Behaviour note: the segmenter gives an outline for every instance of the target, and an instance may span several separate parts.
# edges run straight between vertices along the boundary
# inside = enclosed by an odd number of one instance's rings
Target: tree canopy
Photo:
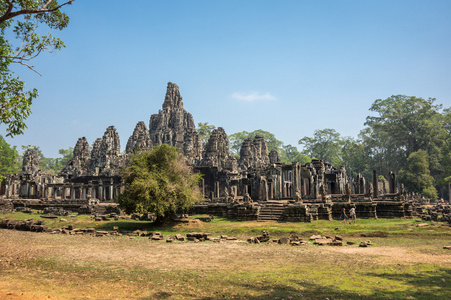
[[[202,141],[202,143],[205,147],[206,143],[207,143],[212,131],[216,128],[214,125],[209,125],[208,122],[202,123],[203,122],[199,122],[197,127],[196,130]]]
[[[41,75],[30,62],[43,52],[63,49],[64,45],[62,41],[51,34],[40,36],[36,31],[39,24],[45,24],[51,29],[63,30],[68,24],[69,18],[65,13],[61,12],[60,8],[73,2],[73,0],[59,4],[57,0],[7,0],[0,2],[0,99],[0,124],[6,125],[7,136],[22,134],[27,127],[25,121],[31,113],[32,102],[38,95],[37,89],[25,90],[25,82],[21,80],[19,76],[15,75],[11,68],[13,64],[20,64]],[[7,40],[6,35],[14,36],[14,40]]]
[[[19,154],[15,146],[11,147],[0,134],[0,183],[2,180],[1,174],[14,174],[20,172]]]
[[[313,137],[304,137],[300,139],[298,143],[303,146],[304,151],[303,152],[313,158],[319,159],[332,164],[338,166],[342,163],[341,154],[341,150],[343,145],[343,141],[340,136],[340,134],[333,129],[326,128],[321,130],[315,130]]]
[[[411,192],[421,193],[421,194],[430,199],[436,199],[438,195],[437,196],[437,191],[433,184],[434,180],[430,174],[429,165],[427,157],[427,152],[423,150],[419,150],[410,154],[407,160],[407,167],[399,172],[399,180],[404,183],[406,188]]]
[[[407,159],[411,153],[421,150],[425,150],[428,155],[428,159],[432,173],[436,175],[440,172],[440,167],[439,162],[441,153],[441,149],[449,133],[446,132],[444,125],[445,118],[441,111],[442,105],[436,105],[434,98],[425,99],[412,96],[399,95],[395,95],[385,99],[377,99],[370,108],[370,111],[375,112],[376,116],[367,116],[365,125],[368,126],[362,134],[362,138],[373,151],[369,151],[370,157],[377,160],[382,172],[386,172],[389,167],[394,171],[398,171],[406,166]]]
[[[118,197],[120,206],[128,213],[136,212],[140,213],[153,212],[157,214],[157,220],[165,217],[172,216],[179,209],[184,210],[190,207],[202,198],[198,185],[202,175],[193,173],[192,169],[187,165],[185,157],[179,152],[178,148],[164,144],[157,146],[151,149],[132,156],[128,165],[124,170],[122,174],[125,184],[125,191]]]

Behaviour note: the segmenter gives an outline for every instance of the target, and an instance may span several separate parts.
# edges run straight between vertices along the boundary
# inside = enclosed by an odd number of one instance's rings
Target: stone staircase
[[[285,203],[280,203],[268,202],[261,205],[259,213],[257,220],[258,221],[281,221],[282,219],[285,208]]]

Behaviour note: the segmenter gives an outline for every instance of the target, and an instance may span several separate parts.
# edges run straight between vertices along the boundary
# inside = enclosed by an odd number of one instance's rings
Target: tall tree
[[[162,222],[165,219],[174,215],[178,209],[187,209],[202,198],[198,185],[201,178],[201,174],[194,174],[192,169],[187,165],[185,157],[179,152],[178,148],[164,144],[157,146],[150,150],[133,155],[128,165],[124,170],[122,175],[126,184],[124,192],[119,195],[119,205],[126,210],[127,213],[136,212],[152,212],[156,213],[158,222]]]
[[[216,128],[214,125],[209,125],[208,122],[202,123],[203,122],[199,122],[197,127],[196,130],[202,141],[202,143],[205,147],[206,143],[207,143],[212,131]]]
[[[443,105],[436,105],[434,98],[425,99],[412,96],[399,95],[395,95],[385,99],[377,99],[371,106],[370,111],[375,112],[377,116],[367,116],[365,125],[370,128],[368,138],[373,140],[373,147],[378,147],[383,153],[381,159],[385,161],[388,166],[402,168],[406,166],[407,159],[411,153],[423,150],[427,151],[430,167],[433,175],[437,175],[440,171],[439,161],[441,149],[447,135],[443,125],[444,120],[444,116],[440,111]],[[396,166],[391,162],[390,158],[396,162]]]
[[[303,164],[311,162],[311,158],[308,156],[298,151],[296,147],[289,144],[290,145],[283,145],[282,147],[282,151],[280,151],[280,156],[281,162],[288,164],[292,163],[293,162],[298,162],[302,164]]]
[[[444,114],[445,120],[444,127],[447,132],[447,137],[443,145],[442,150],[442,155],[440,163],[442,172],[440,177],[438,183],[441,187],[441,197],[445,197],[445,192],[446,188],[448,191],[447,195],[449,200],[451,197],[451,108],[444,109]]]
[[[399,180],[405,184],[407,191],[412,192],[420,193],[424,196],[430,199],[437,199],[437,191],[434,185],[434,178],[430,175],[429,164],[427,157],[428,156],[427,152],[423,150],[419,150],[410,154],[407,160],[407,165],[406,169],[400,171],[399,176]]]
[[[343,165],[346,167],[347,175],[353,178],[359,173],[363,175],[368,178],[371,178],[372,174],[372,169],[369,168],[369,164],[368,160],[367,149],[361,140],[349,137],[343,138],[343,146],[341,152]]]
[[[20,171],[19,154],[15,146],[10,146],[0,134],[0,183],[2,180],[2,173],[7,174],[15,174]]]
[[[303,146],[303,152],[313,158],[319,159],[332,164],[338,166],[342,163],[341,154],[341,150],[343,145],[343,141],[340,136],[340,134],[333,129],[327,128],[320,130],[315,130],[313,137],[305,137],[299,140],[299,144]]]
[[[51,29],[61,30],[67,26],[69,21],[68,16],[60,11],[61,7],[72,3],[73,0],[60,4],[55,0],[5,0],[0,2],[0,124],[6,125],[7,136],[22,134],[27,127],[25,121],[31,113],[32,102],[38,95],[37,89],[25,90],[25,84],[11,69],[12,64],[20,64],[39,74],[39,73],[30,62],[40,54],[46,51],[60,50],[65,45],[62,41],[51,34],[41,36],[35,31],[39,24],[45,24]],[[6,39],[7,34],[14,35],[15,39],[11,40]]]

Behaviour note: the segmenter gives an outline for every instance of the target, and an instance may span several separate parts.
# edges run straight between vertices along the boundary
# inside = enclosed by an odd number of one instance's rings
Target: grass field
[[[218,218],[209,223],[186,223],[154,228],[151,223],[126,220],[103,222],[94,222],[88,216],[66,216],[67,222],[47,221],[48,227],[60,227],[72,224],[79,228],[86,227],[95,227],[100,230],[107,230],[115,226],[124,231],[137,229],[162,232],[166,235],[196,231],[210,232],[214,236],[226,235],[237,237],[239,241],[207,242],[178,242],[170,243],[152,241],[147,238],[130,236],[104,237],[57,235],[0,229],[0,299],[226,299],[449,299],[451,294],[451,251],[442,248],[451,244],[451,229],[438,223],[423,227],[416,227],[417,220],[395,219],[358,220],[356,225],[343,224],[336,221],[317,221],[310,223],[234,222]],[[306,240],[311,234],[341,235],[345,241],[353,241],[356,245],[336,246],[319,246],[311,244],[304,246],[279,245],[274,243],[252,244],[245,242],[247,238],[260,235],[263,229],[269,230],[272,238],[288,237],[294,232]],[[39,218],[39,216],[17,213],[13,215],[0,215],[0,219],[12,218],[19,219]],[[359,242],[371,239],[372,245],[366,248],[358,247]]]

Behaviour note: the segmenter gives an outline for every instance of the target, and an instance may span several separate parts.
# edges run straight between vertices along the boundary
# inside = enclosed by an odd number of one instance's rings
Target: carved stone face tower
[[[151,116],[149,124],[150,140],[151,138],[152,145],[157,146],[164,144],[178,147],[182,153],[186,156],[189,162],[194,165],[198,164],[202,157],[202,143],[195,129],[195,124],[192,115],[183,108],[182,98],[180,94],[179,88],[176,84],[169,82],[167,86],[167,90],[162,109],[159,113]]]
[[[268,150],[266,142],[262,136],[256,136],[253,140],[250,138],[245,139],[241,146],[240,153],[240,157],[239,166],[242,170],[246,170],[249,168],[257,168],[264,167],[270,164],[270,160],[268,154]]]
[[[140,120],[137,124],[132,135],[129,139],[126,146],[126,153],[129,154],[147,150],[152,148],[152,144],[150,140],[150,136],[146,126],[144,122]]]
[[[33,176],[37,174],[40,170],[40,164],[38,154],[36,150],[31,148],[27,149],[25,153],[23,158],[23,162],[22,173],[24,174],[33,175]]]
[[[73,151],[73,157],[62,170],[59,175],[68,176],[84,176],[88,174],[89,164],[90,166],[91,154],[90,147],[85,137],[83,137],[78,139]]]
[[[237,163],[236,159],[231,156],[229,148],[229,140],[227,135],[222,127],[217,127],[219,128],[213,130],[206,145],[201,164],[203,166],[213,167],[217,167],[219,171],[226,170],[233,171],[237,171]]]

